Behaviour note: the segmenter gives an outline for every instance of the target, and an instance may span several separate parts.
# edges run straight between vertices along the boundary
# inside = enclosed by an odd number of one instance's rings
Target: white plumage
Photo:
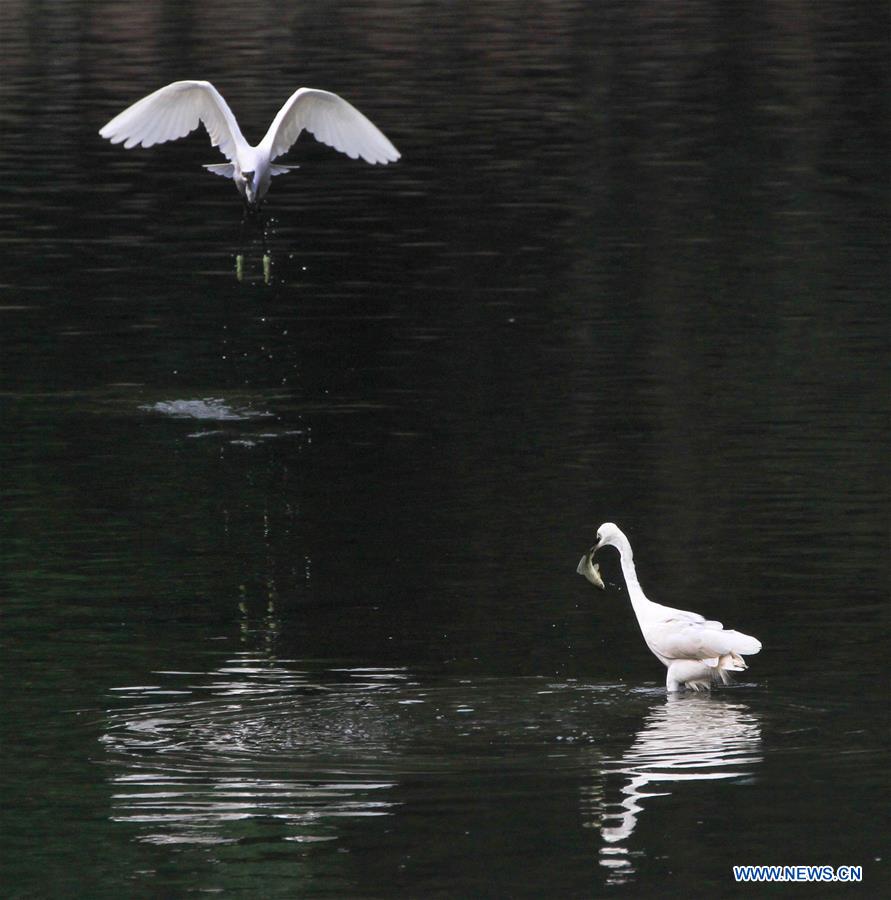
[[[229,106],[213,85],[206,81],[185,80],[172,83],[139,100],[109,121],[99,132],[101,136],[128,149],[140,145],[146,147],[184,137],[203,123],[213,146],[217,146],[230,162],[205,166],[214,174],[232,178],[247,205],[256,206],[267,193],[272,175],[286,174],[294,166],[272,165],[273,160],[287,152],[305,129],[317,139],[352,158],[360,158],[372,164],[394,162],[401,154],[373,123],[344,99],[331,92],[302,87],[291,95],[279,111],[261,142],[256,147],[247,143]]]
[[[624,533],[613,523],[605,523],[597,531],[597,542],[589,552],[589,557],[605,546],[613,546],[618,550],[623,573],[632,605],[644,638],[649,648],[667,668],[666,687],[668,691],[678,691],[686,687],[696,690],[707,690],[716,681],[729,682],[729,672],[746,670],[747,666],[742,656],[759,652],[762,644],[755,638],[734,630],[724,630],[722,623],[707,619],[697,613],[672,608],[652,602],[644,594],[637,579],[630,543]]]

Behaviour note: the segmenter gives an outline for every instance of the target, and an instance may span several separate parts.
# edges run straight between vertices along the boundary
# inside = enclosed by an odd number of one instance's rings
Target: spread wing
[[[288,151],[304,129],[311,133],[315,138],[354,159],[359,157],[372,164],[394,162],[400,158],[400,154],[389,140],[372,122],[349,103],[334,93],[310,88],[300,88],[289,98],[278,112],[261,144],[269,153],[269,158],[274,159]]]
[[[234,162],[239,151],[247,146],[232,111],[218,91],[209,82],[187,80],[172,83],[139,100],[109,121],[98,133],[114,143],[123,142],[126,149],[139,145],[146,147],[184,137],[197,128],[200,124],[204,124],[213,146],[217,146],[230,161]]]
[[[670,659],[698,659],[705,660],[723,656],[731,653],[739,655],[754,654],[760,651],[761,643],[755,638],[733,630],[724,630],[720,623],[703,620],[698,621],[677,617],[671,617],[653,624],[647,631],[646,639],[651,648],[663,657]]]

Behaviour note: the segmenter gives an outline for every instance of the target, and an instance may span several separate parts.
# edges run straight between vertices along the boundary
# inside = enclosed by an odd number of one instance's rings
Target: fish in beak
[[[600,574],[600,569],[598,564],[592,564],[592,558],[594,553],[597,548],[593,546],[581,559],[577,568],[577,573],[582,575],[590,582],[600,589],[605,589],[605,584]]]

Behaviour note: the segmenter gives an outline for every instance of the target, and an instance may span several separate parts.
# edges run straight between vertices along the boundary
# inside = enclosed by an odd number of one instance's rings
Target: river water
[[[3,611],[3,896],[504,897],[735,895],[733,864],[859,865],[870,897],[887,890],[888,402],[888,15],[881,5],[527,2],[232,3],[11,2],[4,6],[0,87],[0,235],[4,247],[0,299],[0,595]],[[264,284],[260,237],[248,237],[242,280],[236,279],[240,210],[234,187],[199,167],[222,159],[202,135],[151,150],[123,151],[95,133],[115,112],[155,88],[184,76],[213,80],[256,141],[285,97],[301,83],[341,92],[381,127],[404,155],[396,166],[366,167],[303,137],[286,160],[302,168],[274,182],[267,205],[270,276]],[[601,594],[574,572],[598,525],[611,519],[630,535],[642,585],[652,599],[714,617],[763,641],[746,674],[709,696],[665,697],[663,668],[642,643],[612,550],[599,556],[608,589]],[[807,889],[829,897],[854,889],[837,884]]]

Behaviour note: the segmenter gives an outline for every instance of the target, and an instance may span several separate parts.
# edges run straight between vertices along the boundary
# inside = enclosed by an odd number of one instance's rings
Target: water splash
[[[250,407],[232,405],[221,398],[212,398],[201,398],[203,399],[163,401],[141,406],[140,409],[159,413],[176,418],[196,419],[222,421],[237,421],[257,418],[272,417],[273,413],[263,410],[257,410]]]

